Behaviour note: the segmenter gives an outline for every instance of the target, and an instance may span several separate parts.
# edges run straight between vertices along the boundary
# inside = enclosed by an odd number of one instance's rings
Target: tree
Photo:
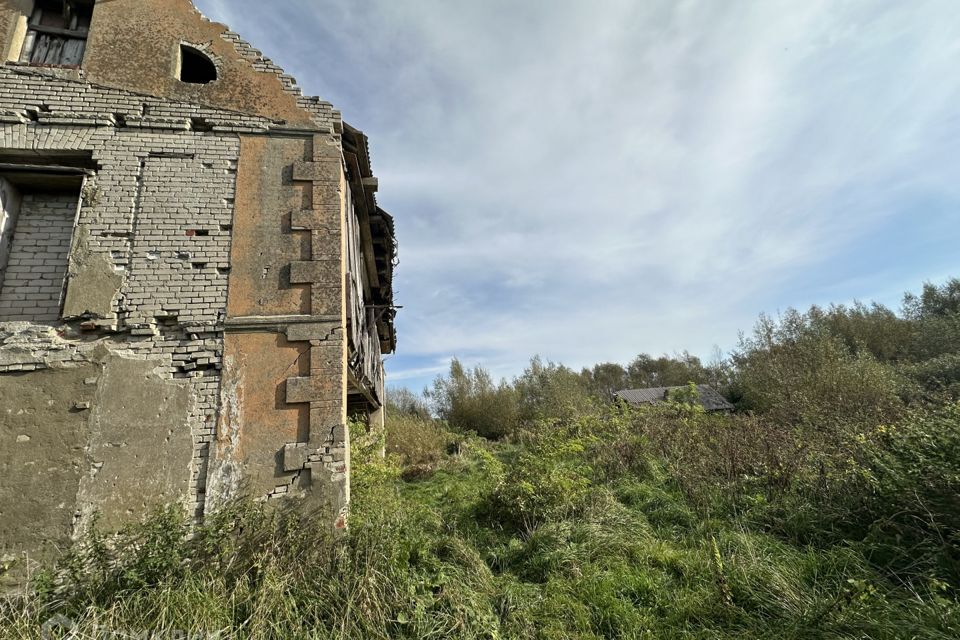
[[[404,387],[391,387],[387,389],[386,400],[389,414],[410,415],[426,420],[431,418],[430,411],[427,400],[421,395],[415,393]]]
[[[903,309],[904,316],[912,321],[912,332],[911,355],[913,360],[917,362],[950,354],[960,353],[960,279],[953,278],[939,287],[930,283],[924,284],[922,293],[918,296],[909,293],[904,296]]]
[[[581,377],[589,390],[600,398],[609,398],[617,391],[625,389],[629,386],[629,378],[626,370],[622,365],[615,363],[602,363],[595,365],[592,369],[584,368],[581,373]]]
[[[925,282],[920,296],[910,293],[905,294],[903,304],[904,315],[908,318],[917,320],[934,317],[954,316],[960,313],[960,279],[952,278],[940,286]]]
[[[865,349],[880,361],[889,362],[901,360],[909,356],[913,333],[910,321],[900,317],[890,309],[877,303],[867,305],[856,301],[852,306],[832,305],[826,309],[813,305],[802,320],[815,332],[825,332],[840,339],[851,353],[856,354]]]
[[[564,417],[578,416],[591,409],[593,405],[589,390],[582,377],[567,367],[549,361],[545,363],[536,355],[520,377],[514,379],[514,387],[519,401],[520,419],[526,423],[542,419],[558,419]]]
[[[465,368],[456,357],[451,362],[449,375],[437,376],[432,390],[424,392],[433,404],[435,412],[452,427],[465,431],[473,431],[482,436],[493,439],[502,437],[513,431],[517,423],[518,411],[517,393],[505,380],[496,385],[487,370],[478,365],[473,369]]]
[[[740,346],[734,357],[736,368],[736,386],[742,397],[740,406],[770,414],[778,421],[827,428],[842,423],[857,421],[875,424],[894,417],[902,408],[897,377],[893,367],[880,362],[868,351],[852,352],[841,338],[813,327],[809,317],[794,310],[789,310],[779,320],[762,315],[750,337],[742,336]]]
[[[631,362],[627,369],[629,386],[635,388],[678,386],[686,385],[690,382],[701,383],[705,382],[710,376],[698,357],[692,355],[685,351],[672,357],[664,355],[655,359],[647,354],[640,354]]]

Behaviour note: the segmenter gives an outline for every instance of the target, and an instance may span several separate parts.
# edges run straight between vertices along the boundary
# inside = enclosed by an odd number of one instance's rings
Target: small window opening
[[[206,119],[199,117],[191,117],[190,120],[191,126],[191,130],[197,132],[213,132],[213,125],[209,123]],[[208,163],[204,163],[205,168]],[[215,78],[215,71],[214,69],[214,80]]]
[[[33,11],[28,22],[28,28],[19,62],[41,65],[60,66],[79,66],[82,62],[93,11],[93,2],[89,0],[36,0]]]
[[[217,79],[217,70],[215,65],[211,59],[198,49],[185,45],[180,45],[180,64],[179,79],[185,83],[198,84],[206,84]]]

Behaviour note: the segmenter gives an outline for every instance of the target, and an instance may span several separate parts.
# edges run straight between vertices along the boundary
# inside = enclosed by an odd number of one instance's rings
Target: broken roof
[[[342,138],[344,156],[356,213],[360,223],[361,240],[366,264],[367,276],[372,292],[372,306],[377,310],[375,314],[382,351],[386,353],[394,352],[396,345],[396,335],[394,321],[396,310],[393,299],[393,272],[397,262],[397,247],[393,217],[377,205],[375,194],[378,188],[378,182],[371,169],[367,136],[361,131],[344,122]]]

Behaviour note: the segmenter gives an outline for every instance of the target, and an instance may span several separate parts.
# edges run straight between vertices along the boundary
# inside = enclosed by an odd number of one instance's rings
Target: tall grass
[[[909,299],[902,317],[875,305],[787,314],[779,323],[762,321],[730,367],[711,369],[750,413],[712,415],[682,398],[640,411],[612,404],[605,394],[620,380],[670,380],[706,369],[689,355],[681,362],[640,357],[626,370],[609,363],[581,373],[536,359],[514,383],[495,383],[485,371],[453,364],[450,377],[439,379],[430,395],[442,420],[434,420],[419,399],[409,396],[388,418],[385,459],[378,438],[356,437],[352,454],[353,508],[347,533],[334,535],[328,514],[300,512],[296,506],[238,502],[191,529],[179,509],[166,509],[120,532],[93,531],[64,558],[36,576],[26,593],[0,600],[0,638],[37,638],[47,620],[72,623],[74,637],[358,638],[540,638],[913,638],[960,638],[960,404],[956,402],[960,325],[960,280]]]
[[[685,479],[683,466],[715,446],[708,440],[694,448],[706,430],[730,429],[725,437],[746,442],[756,438],[756,424],[736,418],[715,418],[669,409],[640,412],[615,409],[541,425],[527,433],[525,444],[493,443],[463,435],[458,450],[435,441],[433,470],[404,481],[402,460],[357,452],[356,491],[349,533],[338,537],[330,531],[327,515],[241,502],[217,514],[186,537],[187,523],[176,510],[162,510],[145,522],[109,536],[95,533],[24,595],[0,604],[0,637],[36,638],[43,622],[58,614],[73,621],[80,638],[104,632],[210,633],[229,638],[956,638],[960,632],[960,613],[954,588],[939,564],[922,574],[895,571],[874,556],[879,545],[836,532],[810,545],[771,524],[790,492],[767,466],[773,480],[739,477],[759,471],[722,462],[731,443],[715,447],[717,461],[693,466]],[[709,477],[721,480],[708,502]],[[414,440],[426,428],[408,421]],[[393,438],[402,436],[404,421],[397,421]]]

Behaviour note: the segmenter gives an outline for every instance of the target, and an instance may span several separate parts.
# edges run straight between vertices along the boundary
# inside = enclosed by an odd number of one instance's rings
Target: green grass
[[[58,571],[38,580],[32,594],[0,604],[0,638],[37,638],[41,623],[57,614],[69,617],[88,638],[99,632],[212,633],[221,638],[778,638],[960,638],[960,614],[954,586],[932,577],[904,582],[871,562],[870,548],[863,540],[823,538],[805,545],[770,524],[776,498],[758,499],[752,490],[739,496],[719,494],[707,510],[700,493],[694,502],[668,462],[649,445],[625,453],[619,417],[604,416],[524,438],[524,444],[490,443],[471,436],[431,433],[430,471],[408,476],[400,459],[384,463],[358,450],[354,480],[354,508],[348,535],[333,537],[323,514],[304,514],[241,503],[211,519],[191,537],[181,536],[186,523],[171,509],[111,538],[95,536],[62,563]]]

